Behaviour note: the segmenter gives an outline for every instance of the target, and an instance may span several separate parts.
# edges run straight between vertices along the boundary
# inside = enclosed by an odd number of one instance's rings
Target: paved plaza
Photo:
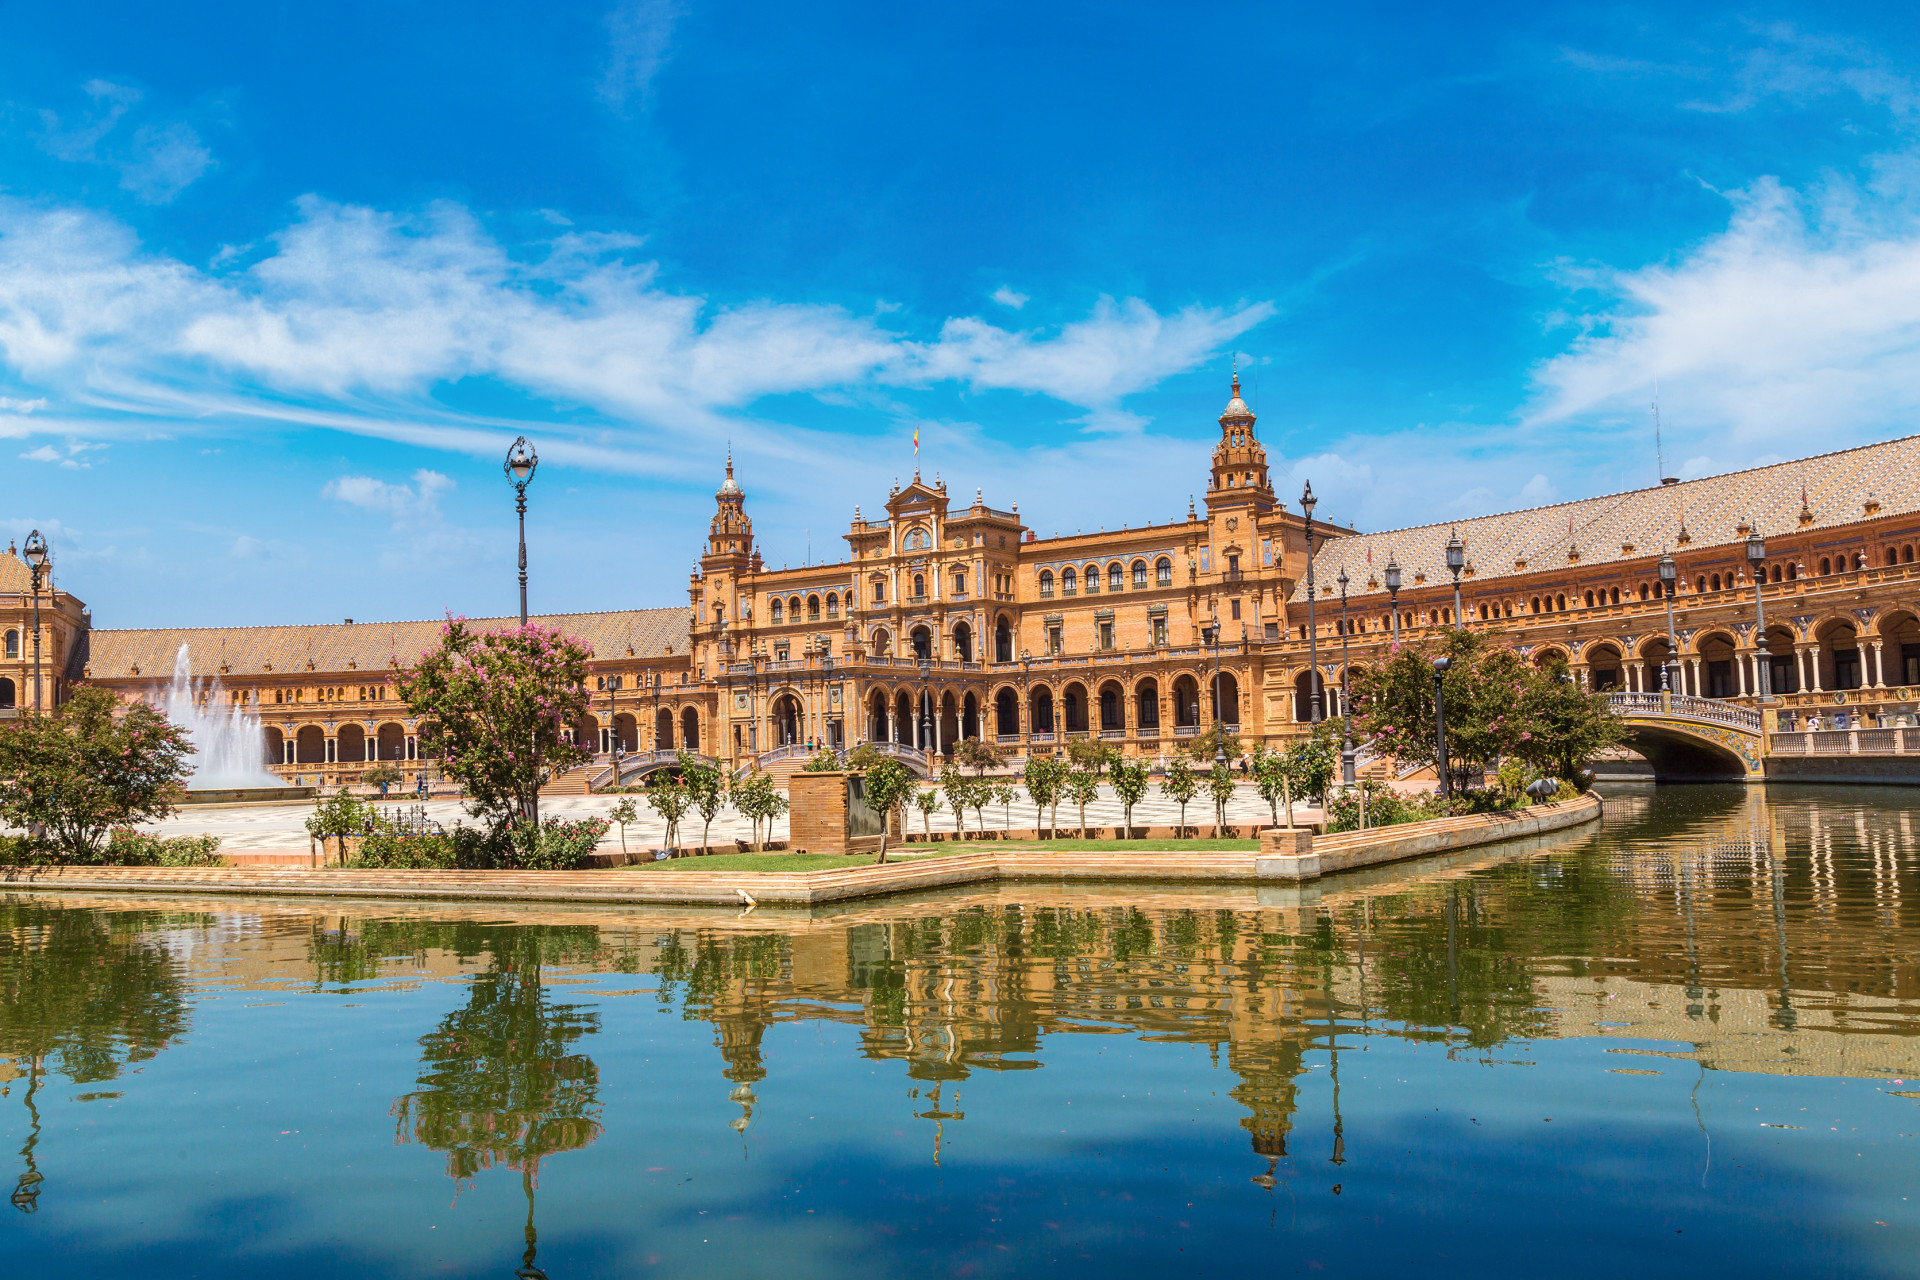
[[[168,836],[212,834],[220,837],[225,851],[307,850],[310,841],[303,825],[313,810],[304,804],[189,806],[172,818],[143,828]],[[622,796],[575,796],[542,798],[541,816],[573,818],[608,814]],[[1249,784],[1241,784],[1227,810],[1230,825],[1269,824],[1272,812]],[[664,823],[647,807],[644,796],[635,796],[641,816],[625,830],[628,848],[657,847],[665,842]],[[1134,826],[1173,826],[1179,821],[1179,806],[1160,795],[1156,785],[1133,811]],[[983,812],[987,829],[1034,827],[1034,807],[1019,787],[1011,810],[992,804]],[[715,818],[708,843],[750,838],[749,823],[730,806]],[[1123,811],[1110,786],[1102,786],[1100,799],[1087,807],[1088,825],[1118,826]],[[460,801],[447,799],[428,802],[425,807],[428,818],[450,827],[456,821],[472,822]],[[1202,792],[1187,808],[1187,825],[1210,826],[1214,815],[1210,799]],[[681,844],[697,843],[702,831],[697,813],[689,813],[681,823]],[[955,817],[944,808],[932,816],[927,827],[936,833],[955,830]],[[1057,811],[1061,827],[1078,826],[1078,807],[1062,804]],[[771,839],[786,839],[789,830],[784,816],[774,822]],[[922,831],[921,813],[908,809],[909,832]],[[619,847],[620,831],[611,829],[602,847]],[[390,807],[411,810],[415,803],[395,800]],[[1296,818],[1311,812],[1306,804],[1295,805]],[[970,831],[976,825],[971,810],[966,824]]]

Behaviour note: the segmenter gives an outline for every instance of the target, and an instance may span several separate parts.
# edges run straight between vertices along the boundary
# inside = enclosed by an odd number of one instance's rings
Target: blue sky
[[[1920,54],[1910,7],[1889,5],[1154,5],[543,4],[257,3],[0,7],[0,533],[49,532],[61,577],[105,626],[230,624],[508,612],[514,606],[512,506],[499,458],[522,431],[541,448],[529,529],[535,609],[571,610],[679,603],[730,441],[764,552],[775,565],[836,554],[855,503],[878,508],[922,428],[924,470],[1021,512],[1041,534],[1174,518],[1201,486],[1231,361],[1238,359],[1284,494],[1310,475],[1326,516],[1380,529],[1652,483],[1657,473],[1648,405],[1659,387],[1667,472],[1691,476],[1911,433],[1920,396]]]

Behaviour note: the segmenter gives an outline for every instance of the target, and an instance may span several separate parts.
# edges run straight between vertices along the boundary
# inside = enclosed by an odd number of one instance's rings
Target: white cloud
[[[0,412],[14,413],[25,415],[46,408],[47,400],[43,397],[27,400],[21,400],[0,395]]]
[[[602,99],[617,111],[624,110],[634,95],[644,95],[667,60],[674,24],[684,11],[677,0],[621,0],[604,19],[609,38],[607,64],[598,89]]]
[[[148,203],[165,203],[173,199],[210,169],[214,163],[213,155],[193,128],[177,122],[163,127],[146,125],[136,131],[128,154],[119,165],[122,187]]]
[[[1545,474],[1536,473],[1521,489],[1518,496],[1520,507],[1534,507],[1551,504],[1557,497],[1557,490]]]
[[[1657,383],[1669,442],[1677,448],[1733,443],[1738,457],[1776,449],[1791,455],[1908,432],[1920,410],[1920,186],[1902,181],[1901,165],[1890,160],[1872,188],[1836,181],[1820,192],[1805,196],[1768,177],[1733,195],[1730,225],[1677,259],[1629,271],[1592,271],[1572,281],[1599,290],[1602,306],[1579,320],[1586,333],[1536,371],[1535,422],[1645,423]]]
[[[85,454],[106,448],[103,444],[69,440],[64,453],[49,444],[19,455],[22,459],[41,462],[57,464],[67,469],[90,469],[92,464],[84,459]]]
[[[1003,285],[992,293],[991,298],[995,303],[1017,310],[1022,308],[1030,300],[1029,295],[1016,292],[1009,286]]]
[[[443,474],[427,469],[415,471],[412,484],[392,484],[365,476],[343,476],[329,482],[321,491],[323,497],[365,509],[386,512],[398,522],[422,523],[439,518],[439,496],[455,487],[455,482]]]
[[[56,463],[62,460],[63,455],[51,446],[47,445],[19,455],[21,459],[51,463]]]
[[[73,119],[50,109],[41,110],[41,145],[52,155],[67,162],[104,164],[120,172],[120,186],[147,204],[168,203],[213,167],[214,157],[193,127],[183,122],[141,124],[123,141],[114,141],[121,121],[143,100],[139,90],[96,78],[82,86],[93,104]]]
[[[973,317],[948,320],[933,341],[917,341],[836,306],[765,301],[723,307],[657,286],[653,263],[633,261],[634,237],[564,233],[533,255],[507,253],[464,208],[443,203],[410,217],[304,199],[298,220],[273,238],[271,252],[240,271],[210,272],[141,248],[124,225],[90,212],[0,198],[0,358],[34,388],[75,409],[192,421],[223,417],[331,427],[464,448],[493,448],[510,423],[453,413],[433,398],[435,387],[453,380],[488,376],[537,396],[588,408],[647,437],[646,444],[706,448],[716,430],[754,431],[737,413],[761,396],[960,381],[975,389],[1040,393],[1081,411],[1090,427],[1138,427],[1123,398],[1202,361],[1272,313],[1265,303],[1160,314],[1141,299],[1100,299],[1089,316],[1056,330],[1010,331]]]

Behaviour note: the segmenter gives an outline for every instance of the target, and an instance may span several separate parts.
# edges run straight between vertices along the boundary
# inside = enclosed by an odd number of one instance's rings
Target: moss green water
[[[1900,791],[1676,789],[1615,797],[1606,822],[1551,847],[1428,878],[1322,886],[1317,903],[1215,890],[1188,900],[1119,887],[1110,896],[1016,884],[969,896],[889,901],[826,919],[665,912],[495,913],[259,902],[10,897],[0,907],[0,1144],[13,1161],[0,1247],[16,1272],[70,1276],[505,1276],[530,1265],[552,1276],[1187,1274],[1911,1275],[1920,1244],[1920,795]]]

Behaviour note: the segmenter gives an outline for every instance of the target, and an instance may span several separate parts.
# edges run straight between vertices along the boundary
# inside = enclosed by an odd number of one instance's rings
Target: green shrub
[[[531,839],[525,826],[496,832],[456,824],[450,831],[434,832],[401,827],[380,818],[345,865],[352,869],[440,870],[448,869],[481,870],[518,869],[537,870],[570,870],[579,868],[612,825],[606,818],[595,817],[572,821],[549,817]]]
[[[1436,797],[1429,792],[1414,796],[1400,795],[1376,780],[1366,780],[1355,788],[1339,791],[1328,797],[1326,807],[1329,833],[1360,830],[1359,788],[1364,788],[1366,797],[1366,824],[1368,829],[1414,822],[1444,816]]]
[[[220,837],[212,835],[165,837],[128,828],[112,830],[102,862],[106,865],[147,866],[220,866]]]

